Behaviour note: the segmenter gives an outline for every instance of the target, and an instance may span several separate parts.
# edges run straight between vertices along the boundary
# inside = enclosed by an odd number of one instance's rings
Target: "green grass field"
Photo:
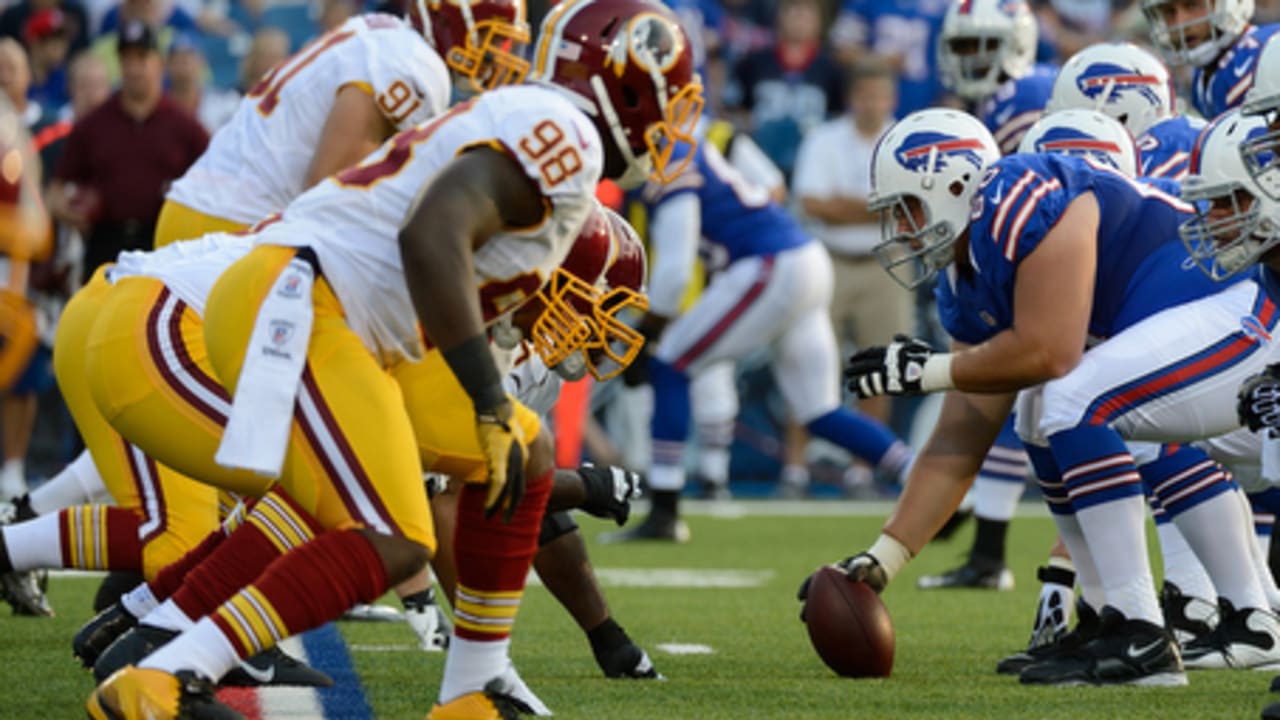
[[[684,568],[699,572],[714,570],[764,571],[765,582],[758,587],[701,589],[610,585],[606,590],[618,621],[648,650],[668,682],[607,681],[600,676],[583,635],[544,589],[530,588],[520,616],[512,654],[525,679],[560,717],[651,720],[698,718],[1253,718],[1268,701],[1271,672],[1224,672],[1193,673],[1189,687],[1173,689],[1107,688],[1027,688],[993,672],[995,660],[1025,643],[1038,589],[1033,572],[1052,540],[1052,521],[1041,516],[1015,520],[1010,533],[1010,561],[1019,582],[1015,592],[920,592],[913,587],[917,576],[951,567],[968,547],[969,534],[931,546],[907,568],[885,595],[899,639],[893,677],[877,681],[837,679],[812,652],[794,597],[797,584],[813,567],[867,546],[881,525],[880,517],[695,517],[690,518],[694,541],[689,545],[591,546],[597,568]],[[59,615],[52,620],[0,617],[0,718],[83,718],[82,701],[91,688],[91,679],[72,662],[68,639],[88,615],[95,579],[54,578],[50,597]],[[444,656],[412,650],[409,631],[404,625],[344,624],[342,629],[378,719],[423,718],[439,679]],[[715,650],[712,654],[674,655],[656,649],[660,643],[703,644]],[[583,519],[588,537],[609,528],[595,520]]]

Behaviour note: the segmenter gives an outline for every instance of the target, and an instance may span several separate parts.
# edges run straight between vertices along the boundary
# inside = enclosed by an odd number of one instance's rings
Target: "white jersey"
[[[451,88],[447,65],[416,30],[400,19],[390,15],[372,13],[354,17],[315,40],[263,77],[241,102],[234,116],[214,134],[206,151],[168,193],[166,198],[211,216],[249,225],[283,208],[303,191],[306,175],[338,91],[351,84],[366,90],[390,123],[398,130],[410,127],[442,112],[449,104]]]
[[[601,141],[593,123],[555,89],[531,85],[500,88],[454,107],[445,114],[397,135],[360,164],[343,171],[302,194],[286,208],[281,221],[264,227],[256,236],[258,243],[313,248],[324,276],[342,304],[348,323],[383,364],[422,358],[423,350],[413,307],[404,278],[398,234],[428,181],[464,149],[479,146],[499,147],[509,154],[542,191],[548,212],[537,226],[496,234],[474,252],[475,277],[485,318],[492,320],[534,294],[563,260],[594,205],[594,191],[604,163]]]
[[[198,239],[172,243],[154,251],[128,251],[120,253],[115,264],[107,270],[107,280],[113,283],[124,277],[139,276],[159,279],[180,299],[188,305],[198,316],[202,316],[211,289],[224,271],[247,254],[255,244],[251,236],[240,234],[213,233]]]

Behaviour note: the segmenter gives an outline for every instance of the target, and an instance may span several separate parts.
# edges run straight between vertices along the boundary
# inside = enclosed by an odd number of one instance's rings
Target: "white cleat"
[[[1280,670],[1280,618],[1268,610],[1253,608],[1233,609],[1228,602],[1222,601],[1223,608],[1220,621],[1215,629],[1207,636],[1188,645],[1183,652],[1184,665],[1189,669],[1237,669]]]
[[[503,692],[527,706],[534,716],[548,717],[554,715],[549,707],[538,698],[522,679],[512,663],[508,661],[507,667],[497,679],[504,687]]]

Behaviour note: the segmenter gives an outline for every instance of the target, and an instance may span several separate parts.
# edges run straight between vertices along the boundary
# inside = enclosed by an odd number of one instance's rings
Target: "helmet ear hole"
[[[948,191],[955,197],[959,197],[963,194],[965,186],[968,180],[968,176],[966,174],[964,181],[958,180],[953,181],[948,187]]]
[[[622,98],[626,108],[633,109],[639,106],[640,102],[640,96],[636,89],[629,85],[622,86]]]

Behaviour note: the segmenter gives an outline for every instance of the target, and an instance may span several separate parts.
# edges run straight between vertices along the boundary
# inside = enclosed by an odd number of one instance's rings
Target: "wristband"
[[[908,548],[899,541],[891,536],[881,533],[875,542],[867,552],[873,556],[880,564],[886,575],[887,579],[891,580],[904,565],[911,559],[912,555]]]
[[[476,414],[490,414],[508,401],[485,333],[473,337],[452,348],[441,351],[443,358],[461,385],[473,402]]]
[[[953,354],[948,353],[939,353],[928,356],[922,369],[921,380],[921,391],[926,393],[949,390],[955,387],[951,374]]]

